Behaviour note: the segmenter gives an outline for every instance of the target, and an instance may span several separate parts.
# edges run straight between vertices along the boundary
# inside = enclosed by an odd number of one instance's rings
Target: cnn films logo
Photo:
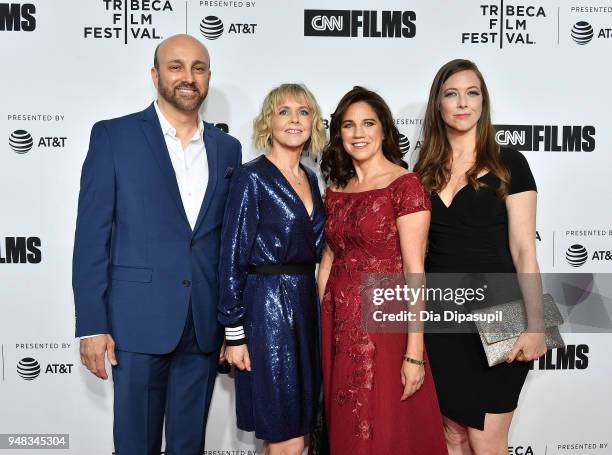
[[[41,248],[41,241],[39,237],[5,237],[0,245],[0,264],[36,264],[40,263],[42,259]]]
[[[596,143],[595,140],[596,128],[591,125],[582,126],[578,125],[565,125],[561,126],[553,125],[494,125],[497,131],[495,136],[497,143],[503,146],[510,146],[515,149],[521,151],[572,152],[594,152]]]
[[[550,350],[537,360],[533,361],[530,368],[541,370],[583,370],[589,368],[589,345],[583,344],[571,344],[564,347]]]
[[[346,37],[383,38],[414,38],[416,34],[416,11],[385,11],[363,10],[304,10],[304,36]]]
[[[0,31],[18,31],[31,32],[36,29],[36,19],[34,15],[36,12],[36,8],[34,4],[27,3],[23,4],[15,3],[0,3]]]
[[[222,20],[216,16],[209,15],[202,19],[200,23],[200,32],[207,40],[215,40],[221,37],[225,31],[225,27]],[[254,35],[258,24],[254,23],[231,23],[227,28],[227,34]]]
[[[14,131],[9,135],[8,142],[9,148],[14,152],[18,154],[25,154],[32,150],[34,147],[47,149],[52,148],[64,148],[66,145],[67,137],[63,136],[42,136],[36,139],[27,130],[19,129]]]
[[[172,4],[169,0],[102,0],[105,9],[110,15],[110,20],[111,24],[99,25],[88,25],[83,28],[83,37],[86,39],[122,39],[125,45],[129,40],[136,39],[161,40],[163,37],[154,25],[154,14],[174,12]]]
[[[35,359],[31,357],[25,357],[20,360],[17,365],[17,374],[23,379],[27,381],[31,381],[39,377],[41,373],[48,375],[54,375],[58,374],[63,375],[72,373],[74,365],[73,363],[49,363],[43,371],[39,362]]]
[[[498,46],[500,50],[506,45],[534,45],[536,42],[531,30],[532,22],[547,17],[545,9],[541,6],[510,4],[504,4],[503,0],[498,4],[479,4],[479,12],[486,21],[485,27],[477,31],[466,31],[461,33],[461,44],[481,44]]]

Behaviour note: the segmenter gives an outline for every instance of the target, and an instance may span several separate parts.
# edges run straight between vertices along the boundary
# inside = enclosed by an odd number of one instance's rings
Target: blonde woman
[[[306,87],[296,84],[282,84],[267,95],[254,126],[254,140],[257,148],[267,152],[235,171],[225,213],[220,266],[220,287],[219,320],[226,328],[226,360],[238,369],[235,376],[237,423],[240,429],[254,431],[257,437],[266,441],[266,454],[301,454],[304,448],[304,436],[313,430],[320,388],[318,309],[314,272],[323,247],[324,208],[314,172],[300,164],[300,158],[305,150],[315,154],[324,147],[325,134],[317,101]]]

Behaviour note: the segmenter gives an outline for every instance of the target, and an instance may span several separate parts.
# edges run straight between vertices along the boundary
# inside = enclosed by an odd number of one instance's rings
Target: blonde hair
[[[312,128],[311,135],[303,149],[308,151],[311,157],[315,158],[324,147],[326,142],[326,133],[323,125],[321,111],[319,106],[314,96],[304,84],[284,83],[270,91],[265,98],[262,104],[261,111],[254,121],[254,129],[253,138],[255,146],[258,150],[262,150],[269,151],[272,145],[271,119],[279,105],[287,99],[304,100],[312,112]]]

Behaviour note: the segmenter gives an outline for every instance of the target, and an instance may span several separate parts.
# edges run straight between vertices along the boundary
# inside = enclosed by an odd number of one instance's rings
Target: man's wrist
[[[99,333],[101,334],[96,334],[83,336],[79,337],[81,340],[94,337],[103,335],[107,335],[109,334],[105,334]]]

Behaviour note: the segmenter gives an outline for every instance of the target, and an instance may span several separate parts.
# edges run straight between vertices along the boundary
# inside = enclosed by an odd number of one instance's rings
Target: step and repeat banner
[[[94,122],[142,110],[156,98],[150,75],[154,49],[161,40],[177,33],[189,33],[207,46],[211,55],[212,76],[210,92],[201,115],[242,141],[245,161],[257,156],[251,138],[253,120],[267,91],[282,82],[304,82],[318,98],[327,124],[339,98],[356,84],[378,91],[392,108],[408,161],[413,164],[419,151],[422,122],[430,84],[439,66],[454,58],[470,58],[478,64],[489,86],[498,141],[521,151],[527,157],[538,185],[537,249],[543,273],[604,273],[612,271],[612,222],[610,172],[612,165],[611,91],[612,63],[612,5],[609,1],[413,0],[292,1],[270,0],[34,0],[0,4],[0,76],[2,91],[0,111],[0,334],[2,369],[0,379],[0,434],[60,434],[69,436],[67,454],[108,455],[112,453],[112,384],[95,378],[80,364],[74,332],[71,261],[81,165],[87,150],[90,130]],[[512,425],[509,455],[555,455],[612,454],[611,415],[612,335],[599,333],[565,334],[567,349],[551,351],[533,365]],[[261,454],[261,443],[235,427],[233,383],[230,375],[218,376],[207,432],[207,451],[218,454]],[[39,453],[30,446],[26,451],[12,448],[1,453]]]

